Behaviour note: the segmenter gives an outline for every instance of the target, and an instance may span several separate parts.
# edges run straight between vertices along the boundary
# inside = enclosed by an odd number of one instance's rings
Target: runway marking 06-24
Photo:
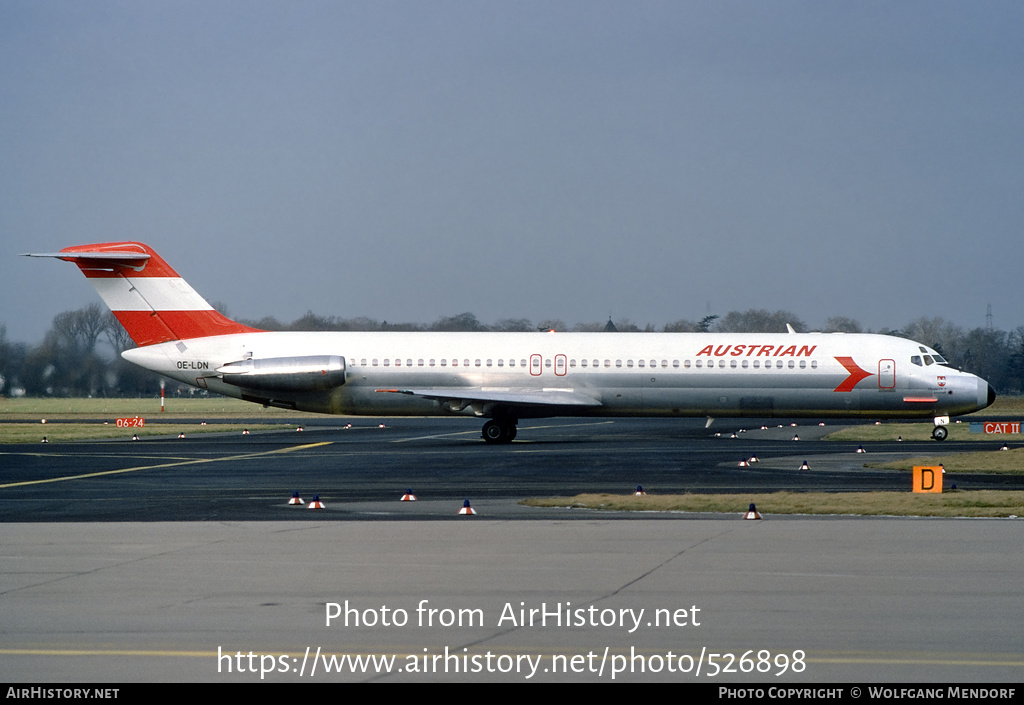
[[[167,468],[195,464],[239,460],[290,452],[328,445],[333,442],[326,441],[322,442],[306,444],[257,453],[248,453],[217,458],[204,458],[184,460],[113,470],[102,471],[43,479],[0,484],[0,489],[98,477],[141,471]]]

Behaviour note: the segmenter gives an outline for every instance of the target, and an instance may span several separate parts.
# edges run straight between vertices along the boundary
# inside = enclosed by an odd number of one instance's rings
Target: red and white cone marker
[[[759,462],[758,458],[755,456],[751,456],[748,460],[749,463],[753,464]]]
[[[44,443],[48,443],[48,440],[46,436],[44,436],[41,442]]]
[[[641,485],[637,485],[636,489],[633,494],[633,496],[642,496],[646,495],[646,493],[643,489]]]
[[[799,437],[798,435],[794,435],[792,439],[794,441],[799,441]]]
[[[855,452],[859,454],[867,453],[866,452],[866,451],[863,446],[864,445],[859,445]]]
[[[467,498],[463,504],[462,508],[459,510],[458,515],[475,515],[478,513],[470,506],[470,502]]]
[[[754,503],[750,503],[748,511],[744,514],[743,519],[748,520],[759,520],[763,518],[757,511]]]
[[[137,434],[133,434],[132,440],[134,441],[138,441],[139,439],[138,435]]]
[[[325,509],[325,505],[320,499],[318,493],[306,508],[311,509]]]
[[[740,459],[742,460],[738,463],[738,467],[749,467],[750,465],[748,460],[746,459]]]
[[[178,437],[178,439],[185,439],[185,435],[183,432],[179,432]]]
[[[248,429],[244,429],[242,433],[242,435],[250,435],[250,433]]]
[[[799,469],[802,471],[810,470],[809,464],[808,464],[806,460],[805,459]]]
[[[999,449],[1005,451],[1009,450],[1008,445],[1005,444]]]
[[[289,500],[288,503],[289,506],[301,506],[305,504],[304,500],[300,496],[298,492],[296,491]]]
[[[401,497],[400,501],[417,501],[416,496],[412,492],[411,488],[407,489],[405,494]]]
[[[296,430],[297,432],[301,432],[304,430],[302,426],[298,426]]]

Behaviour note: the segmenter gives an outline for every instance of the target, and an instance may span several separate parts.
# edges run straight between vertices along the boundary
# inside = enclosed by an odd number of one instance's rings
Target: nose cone
[[[975,377],[977,390],[975,401],[977,406],[975,410],[980,410],[988,407],[992,405],[996,398],[996,394],[987,381],[979,377]]]

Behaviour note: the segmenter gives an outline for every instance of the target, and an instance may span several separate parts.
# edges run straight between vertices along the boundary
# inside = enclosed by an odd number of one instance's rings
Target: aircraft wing
[[[379,389],[375,391],[395,393],[417,396],[442,402],[450,402],[458,406],[466,406],[473,402],[519,406],[553,406],[600,407],[601,403],[593,398],[571,389],[555,388],[531,389],[520,389],[477,387],[475,388],[429,388],[407,389]]]

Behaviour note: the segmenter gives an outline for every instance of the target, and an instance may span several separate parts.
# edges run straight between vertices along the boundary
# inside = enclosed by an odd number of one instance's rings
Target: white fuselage
[[[848,334],[564,333],[256,332],[190,339],[140,347],[123,353],[127,360],[177,380],[221,394],[277,406],[324,413],[378,415],[430,415],[452,413],[513,417],[572,416],[927,417],[968,413],[989,405],[992,396],[985,380],[932,361],[936,353],[915,342],[891,336]],[[273,391],[226,382],[218,369],[236,361],[287,358],[297,356],[340,356],[344,361],[344,383],[323,390]]]

